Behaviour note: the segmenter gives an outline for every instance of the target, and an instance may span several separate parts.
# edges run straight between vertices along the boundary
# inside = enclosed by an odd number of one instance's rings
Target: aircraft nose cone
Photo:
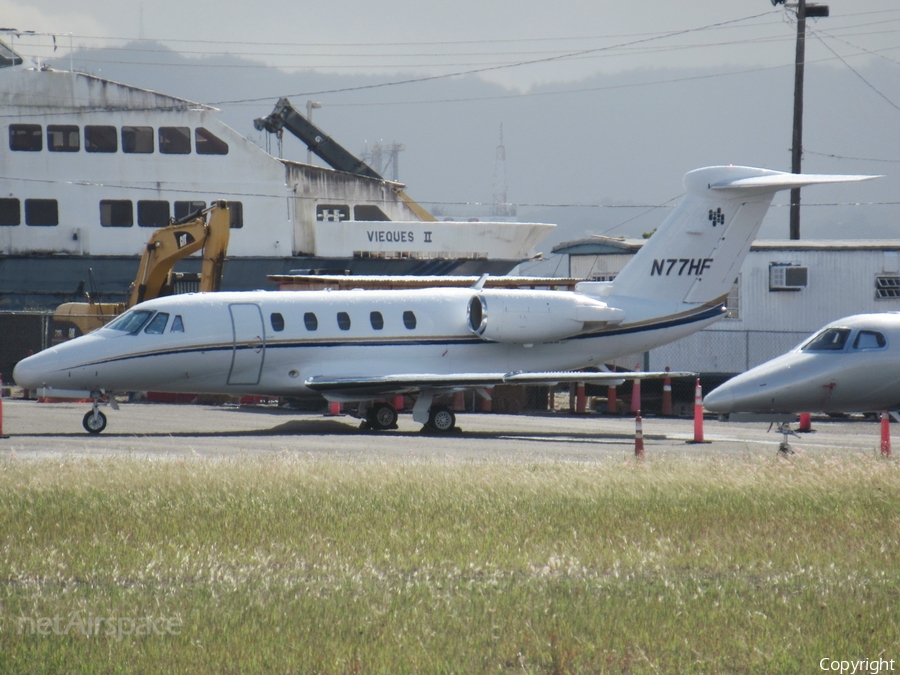
[[[718,414],[727,414],[733,411],[734,401],[734,392],[725,386],[720,386],[707,394],[703,400],[703,405],[706,410]]]
[[[14,367],[13,378],[18,386],[28,389],[35,389],[48,383],[48,379],[57,371],[59,358],[55,349],[49,349],[29,357],[21,361]]]

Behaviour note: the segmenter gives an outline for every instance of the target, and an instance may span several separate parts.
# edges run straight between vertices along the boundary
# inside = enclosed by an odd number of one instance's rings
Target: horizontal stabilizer
[[[779,173],[741,178],[732,178],[717,182],[709,185],[710,189],[751,189],[762,188],[766,190],[779,190],[799,188],[810,185],[835,183],[858,182],[883,177],[875,175],[839,175],[817,174],[803,174]]]
[[[740,271],[741,266],[757,234],[774,196],[778,191],[815,185],[865,181],[879,176],[796,174],[751,167],[730,165],[706,167],[689,172],[684,177],[685,197],[616,277],[605,297],[611,306],[621,306],[615,296],[638,298],[657,303],[664,302],[699,304],[724,301]]]

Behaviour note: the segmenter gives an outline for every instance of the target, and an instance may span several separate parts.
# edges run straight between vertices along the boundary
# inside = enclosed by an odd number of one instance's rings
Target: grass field
[[[505,464],[501,463],[347,463],[286,456],[275,459],[160,461],[128,459],[59,462],[3,460],[0,475],[0,673],[140,673],[818,673],[820,660],[895,659],[900,671],[900,475],[896,463],[873,458],[660,459],[635,462]]]

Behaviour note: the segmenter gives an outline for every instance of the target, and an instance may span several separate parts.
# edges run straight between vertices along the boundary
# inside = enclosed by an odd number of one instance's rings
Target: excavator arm
[[[73,324],[83,334],[105,325],[114,317],[140,302],[171,293],[173,267],[181,260],[202,249],[203,255],[200,282],[200,292],[219,291],[230,234],[230,210],[226,201],[217,201],[212,207],[192,214],[186,218],[154,232],[145,246],[135,280],[130,286],[127,303],[103,303],[92,301],[61,304],[54,313],[53,319],[58,325]]]
[[[130,289],[128,307],[165,294],[163,290],[169,285],[171,273],[175,263],[203,248],[203,265],[201,275],[201,291],[219,289],[230,232],[230,211],[225,201],[219,201],[212,207],[184,222],[174,224],[156,231],[146,245],[135,281]],[[204,217],[209,213],[209,221]]]
[[[338,143],[321,129],[297,111],[285,96],[278,100],[272,113],[265,117],[254,119],[254,125],[257,130],[277,133],[286,129],[304,143],[313,152],[334,169],[378,180],[385,180],[381,175]],[[436,218],[410,197],[398,186],[395,191],[420,220],[435,223]]]

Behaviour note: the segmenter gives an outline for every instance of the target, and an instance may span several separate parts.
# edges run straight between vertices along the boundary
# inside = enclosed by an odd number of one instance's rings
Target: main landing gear
[[[423,393],[418,398],[413,409],[413,420],[423,424],[423,432],[430,432],[447,433],[457,430],[455,414],[450,407],[443,405],[432,405],[434,395]],[[368,406],[361,405],[359,415],[363,420],[360,428],[376,431],[397,429],[398,412],[393,405],[385,402],[375,402]]]
[[[115,410],[119,410],[114,398],[110,395],[106,395],[100,391],[91,391],[93,402],[92,410],[86,413],[83,418],[82,423],[85,430],[89,433],[95,435],[99,434],[107,427],[107,418],[105,414],[99,410],[99,407],[104,400]]]
[[[456,418],[454,413],[449,407],[441,405],[442,406],[432,406],[429,411],[429,417],[428,421],[422,431],[428,430],[435,431],[442,433],[447,433],[451,431],[455,428]]]

